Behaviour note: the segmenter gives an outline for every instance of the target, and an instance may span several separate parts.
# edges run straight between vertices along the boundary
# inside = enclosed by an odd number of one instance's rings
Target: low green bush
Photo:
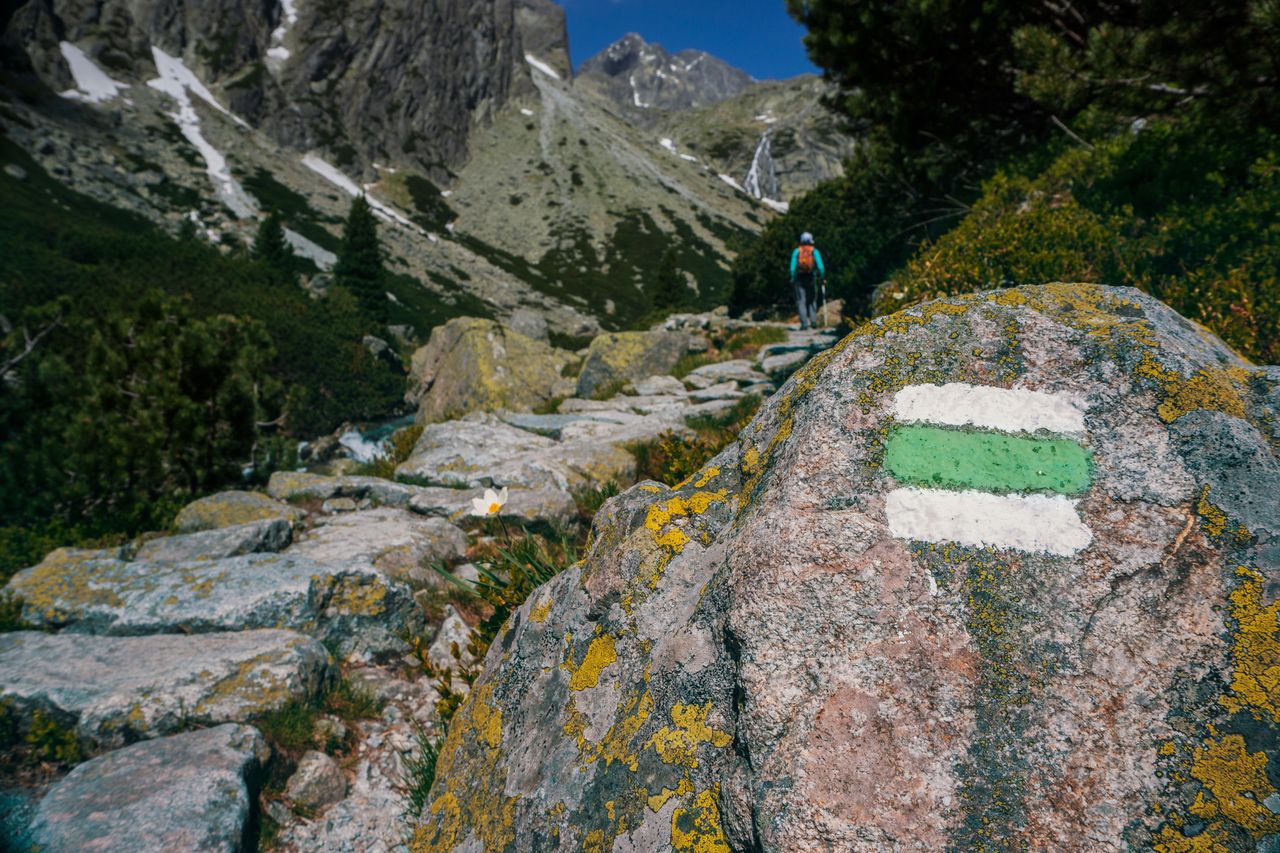
[[[1244,356],[1264,364],[1280,362],[1280,138],[1265,131],[1238,132],[1187,122],[1160,121],[1134,134],[1115,136],[1089,150],[1074,147],[1058,155],[1045,171],[1028,174],[1008,169],[991,178],[965,222],[916,256],[879,291],[875,313],[886,313],[939,296],[1014,285],[1060,281],[1134,286],[1160,298],[1180,313],[1210,328]]]

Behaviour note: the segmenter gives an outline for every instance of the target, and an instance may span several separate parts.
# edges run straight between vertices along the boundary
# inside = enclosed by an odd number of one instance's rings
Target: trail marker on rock
[[[1089,545],[1093,535],[1077,514],[1075,497],[1087,491],[1092,479],[1091,453],[1077,439],[1085,435],[1083,404],[1072,395],[951,383],[946,385],[911,385],[897,393],[892,411],[904,424],[894,429],[887,440],[884,466],[903,486],[886,495],[886,515],[894,537],[938,543],[953,542],[968,546],[1006,548],[1071,557]]]

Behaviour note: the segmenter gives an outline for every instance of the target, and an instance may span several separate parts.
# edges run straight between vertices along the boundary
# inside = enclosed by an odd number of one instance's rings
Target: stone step
[[[249,823],[270,749],[261,735],[251,726],[229,724],[136,744],[79,765],[51,788],[40,803],[28,836],[38,849],[52,851],[127,850],[133,853],[172,853],[176,851],[242,851],[251,834]]]
[[[37,710],[73,730],[80,744],[90,751],[118,748],[128,742],[173,733],[193,724],[242,722],[296,700],[307,700],[319,694],[329,674],[329,655],[317,640],[288,630],[263,630],[199,635],[164,635],[133,637],[107,637],[68,633],[17,632],[0,635],[0,698],[17,718],[20,730],[27,730]]]
[[[380,656],[405,650],[402,633],[421,629],[423,617],[407,586],[393,581],[367,563],[356,560],[346,564],[321,563],[306,557],[274,554],[179,562],[127,561],[56,552],[39,565],[17,573],[6,588],[24,599],[24,618],[37,627],[72,630],[81,634],[126,635],[235,631],[268,628],[287,628],[302,631],[332,645],[340,655]]]

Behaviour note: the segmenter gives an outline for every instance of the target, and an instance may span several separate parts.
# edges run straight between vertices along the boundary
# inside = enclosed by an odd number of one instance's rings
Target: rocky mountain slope
[[[3,32],[2,131],[55,177],[92,196],[169,224],[191,219],[210,240],[245,243],[269,209],[286,216],[291,243],[322,271],[332,264],[342,217],[354,193],[367,192],[382,220],[393,273],[390,295],[420,337],[447,315],[488,314],[534,334],[585,335],[601,327],[622,327],[655,308],[646,291],[666,250],[672,248],[694,294],[709,304],[725,289],[734,240],[760,228],[772,213],[758,199],[780,200],[831,169],[826,130],[809,131],[817,89],[801,86],[808,108],[789,107],[770,143],[784,154],[753,156],[765,127],[743,114],[784,100],[707,56],[674,60],[707,69],[684,79],[677,105],[697,105],[749,88],[757,93],[722,114],[733,126],[712,139],[710,124],[723,116],[686,110],[688,132],[653,125],[666,111],[654,109],[642,128],[593,89],[593,72],[573,80],[562,8],[548,0],[346,6],[339,16],[323,3],[289,0],[278,3],[82,3],[71,0],[29,0],[14,11]],[[705,162],[672,140],[675,135],[707,152]],[[790,148],[825,153],[790,157]]]
[[[802,76],[790,80],[760,82],[734,96],[705,107],[654,116],[651,127],[683,155],[693,156],[716,172],[733,178],[748,194],[777,209],[822,182],[844,174],[844,164],[857,145],[857,138],[838,116],[823,106],[823,99],[832,92],[831,87],[815,76]]]
[[[584,63],[579,70],[580,82],[604,95],[624,110],[681,110],[709,105],[744,91],[755,82],[748,74],[705,52],[685,49],[673,55],[660,45],[648,43],[641,35],[630,33]]]

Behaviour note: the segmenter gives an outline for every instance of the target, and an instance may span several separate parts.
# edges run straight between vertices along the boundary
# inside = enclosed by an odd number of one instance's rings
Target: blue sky
[[[629,32],[635,32],[673,52],[688,48],[703,50],[719,57],[759,79],[779,79],[818,71],[808,61],[802,42],[804,29],[787,15],[783,0],[557,0],[567,11],[572,59],[575,67]]]

